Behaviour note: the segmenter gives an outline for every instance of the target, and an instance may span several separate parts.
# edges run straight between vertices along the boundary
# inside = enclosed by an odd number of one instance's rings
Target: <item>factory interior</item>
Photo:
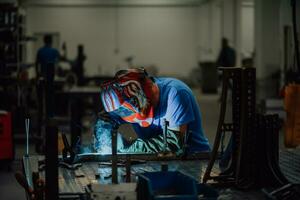
[[[280,200],[300,200],[300,57],[299,48],[300,24],[300,0],[0,0],[0,200],[48,200],[61,199],[84,200],[214,200],[259,199]]]

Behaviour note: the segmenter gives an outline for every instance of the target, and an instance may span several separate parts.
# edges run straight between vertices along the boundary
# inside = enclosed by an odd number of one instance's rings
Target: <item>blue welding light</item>
[[[104,154],[111,154],[112,152],[111,145],[111,132],[113,128],[112,124],[108,122],[102,120],[98,120],[95,126],[95,130],[94,147],[97,152],[97,153]],[[119,133],[117,136],[117,150],[122,149],[123,146],[123,142],[122,137]]]

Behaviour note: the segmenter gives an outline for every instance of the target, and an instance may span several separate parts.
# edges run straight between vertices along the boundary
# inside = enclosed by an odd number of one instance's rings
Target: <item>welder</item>
[[[140,68],[121,70],[116,73],[113,80],[104,83],[101,87],[101,101],[105,110],[100,114],[95,127],[95,138],[94,147],[97,152],[102,153],[111,153],[110,130],[124,123],[131,123],[138,137],[134,142],[126,143],[119,133],[118,138],[118,152],[130,152],[157,153],[166,150],[171,152],[180,153],[185,146],[185,152],[189,153],[210,151],[210,145],[204,133],[202,126],[200,110],[197,101],[190,88],[183,82],[174,78],[150,77],[144,69]],[[165,122],[168,122],[166,132],[164,134]]]

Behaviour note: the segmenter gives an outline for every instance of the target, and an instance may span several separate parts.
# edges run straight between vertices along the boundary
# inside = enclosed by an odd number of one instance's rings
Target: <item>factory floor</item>
[[[15,171],[21,170],[21,159],[24,154],[25,150],[25,145],[16,144],[15,148],[16,152],[16,157],[14,161],[10,165],[10,169],[4,164],[0,164],[0,195],[1,193],[0,199],[11,200],[22,199],[26,199],[24,190],[21,187],[16,181],[14,177]],[[217,125],[219,114],[219,95],[217,94],[207,95],[209,94],[202,94],[199,89],[194,89],[194,92],[199,102],[201,110],[203,122],[203,126],[206,134],[212,146],[213,143]],[[33,145],[30,151],[34,155],[34,150]],[[228,111],[231,111],[230,107],[228,107]],[[229,117],[230,113],[226,116]],[[230,103],[227,104],[230,105]]]

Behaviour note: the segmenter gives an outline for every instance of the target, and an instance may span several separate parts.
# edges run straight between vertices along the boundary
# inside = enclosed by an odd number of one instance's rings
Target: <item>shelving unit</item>
[[[25,11],[16,3],[0,3],[0,109],[6,110],[12,112],[14,138],[24,134],[24,119],[26,111],[26,98],[24,93],[27,89],[28,85],[24,71],[27,66],[25,63],[26,53],[26,46],[27,38],[25,35],[25,18],[26,20]]]

